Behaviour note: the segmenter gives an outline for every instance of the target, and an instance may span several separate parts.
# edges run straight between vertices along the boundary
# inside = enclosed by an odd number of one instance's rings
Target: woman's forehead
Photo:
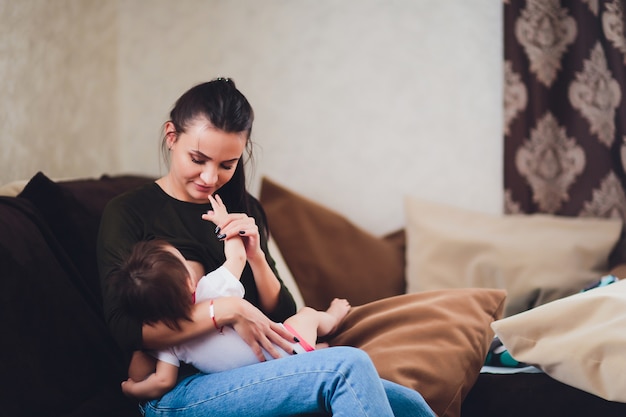
[[[191,127],[183,134],[178,138],[183,141],[185,146],[208,157],[217,157],[216,152],[221,157],[227,155],[227,159],[238,158],[241,154],[246,144],[246,136],[245,132],[240,132],[228,133],[216,128],[210,124],[199,124]]]

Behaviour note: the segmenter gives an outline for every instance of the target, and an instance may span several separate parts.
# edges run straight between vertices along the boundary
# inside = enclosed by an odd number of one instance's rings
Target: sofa
[[[347,297],[354,306],[336,333],[326,340],[331,345],[355,345],[367,351],[382,376],[420,391],[439,416],[626,416],[626,401],[569,380],[537,360],[534,372],[485,372],[484,362],[496,333],[502,331],[503,340],[513,340],[522,318],[522,328],[534,328],[526,315],[547,307],[546,317],[558,318],[566,314],[571,297],[580,303],[580,290],[610,271],[608,256],[620,237],[621,223],[589,219],[585,224],[548,224],[562,219],[541,219],[534,227],[527,224],[498,226],[488,233],[487,223],[499,220],[407,199],[407,208],[416,214],[407,216],[407,228],[384,236],[374,236],[342,216],[265,177],[259,197],[266,210],[271,233],[271,250],[281,277],[300,304],[324,309],[333,297]],[[136,404],[123,396],[118,385],[126,377],[123,356],[110,336],[103,319],[95,256],[96,235],[102,210],[111,197],[152,180],[146,176],[124,175],[54,181],[39,171],[31,179],[0,186],[0,227],[1,315],[5,330],[2,344],[3,416],[138,416]],[[566,269],[560,282],[549,269],[549,278],[520,287],[519,265],[515,266],[516,280],[510,284],[488,267],[493,260],[484,253],[494,249],[479,239],[501,235],[502,226],[524,231],[555,228],[560,231],[559,239],[576,241],[566,248],[553,248],[551,258],[564,257],[554,268]],[[441,267],[454,264],[440,254],[447,251],[465,273]],[[469,230],[473,224],[479,230],[459,238],[456,229]],[[461,282],[446,282],[442,277],[463,276]],[[580,240],[567,234],[573,230],[586,237]],[[468,249],[468,242],[483,249],[475,253]],[[445,231],[453,231],[454,239],[444,238]],[[495,238],[497,248],[509,245]],[[500,281],[479,282],[487,276]],[[510,255],[495,252],[496,260]],[[526,271],[534,278],[538,270]],[[549,236],[540,237],[551,245]],[[435,230],[438,222],[443,230]]]

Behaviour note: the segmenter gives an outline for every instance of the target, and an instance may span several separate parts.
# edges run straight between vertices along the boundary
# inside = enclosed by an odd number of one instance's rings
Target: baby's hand
[[[121,386],[122,391],[127,397],[134,398],[134,387],[135,387],[137,383],[129,377],[126,381],[122,381]]]
[[[208,220],[212,222],[218,226],[227,219],[228,212],[224,204],[219,195],[214,195],[216,196],[209,195],[209,200],[212,206],[212,210],[207,211],[207,213],[201,216],[203,219]]]

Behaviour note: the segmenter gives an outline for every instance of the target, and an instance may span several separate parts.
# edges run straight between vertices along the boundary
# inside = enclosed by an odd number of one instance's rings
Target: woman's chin
[[[191,187],[194,189],[189,192],[190,196],[194,201],[199,202],[208,202],[209,195],[211,195],[213,190],[212,188],[206,187],[202,187],[195,184]]]

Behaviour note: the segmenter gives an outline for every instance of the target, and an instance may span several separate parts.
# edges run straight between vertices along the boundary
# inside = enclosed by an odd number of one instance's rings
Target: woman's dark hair
[[[188,285],[189,273],[185,265],[171,252],[166,248],[171,245],[163,240],[140,241],[134,245],[129,256],[119,268],[111,276],[113,288],[120,300],[121,307],[130,315],[147,324],[152,324],[161,321],[169,327],[176,330],[180,329],[179,320],[192,320],[191,316],[193,301]]]
[[[236,87],[235,83],[232,79],[220,77],[193,87],[184,93],[176,102],[170,113],[170,120],[173,124],[177,134],[184,133],[190,124],[199,117],[207,120],[216,128],[228,133],[235,133],[244,132],[246,136],[246,152],[248,159],[252,159],[252,144],[250,139],[254,117],[253,109],[247,99]],[[244,166],[243,160],[237,166],[232,179],[221,188],[220,195],[229,210],[249,213],[249,205]],[[162,142],[162,153],[167,157],[168,153],[165,137]]]

